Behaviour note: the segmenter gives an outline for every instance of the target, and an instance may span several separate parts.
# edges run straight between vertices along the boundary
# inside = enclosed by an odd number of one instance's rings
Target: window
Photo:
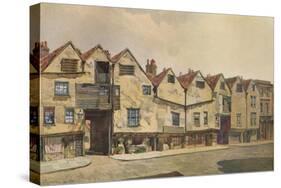
[[[204,117],[203,115],[204,121],[204,125],[208,125],[208,112],[205,112],[203,113]]]
[[[237,127],[241,127],[242,126],[241,121],[241,113],[237,113],[236,115],[237,123]]]
[[[109,96],[109,87],[107,86],[100,86],[99,93],[100,96]]]
[[[32,106],[30,106],[30,125],[38,125],[38,107]]]
[[[196,81],[196,87],[199,88],[204,88],[205,86],[205,82],[203,81]]]
[[[220,89],[225,90],[225,83],[223,82],[221,82],[220,87]]]
[[[253,112],[251,114],[251,121],[250,119],[251,123],[251,126],[256,126],[256,114],[257,113]]]
[[[179,126],[180,124],[180,114],[175,112],[171,112],[172,116],[172,125],[175,126]]]
[[[54,123],[55,109],[54,107],[44,107],[44,124],[49,125],[54,125],[55,121]]]
[[[69,94],[69,83],[67,82],[55,81],[55,95],[58,96],[68,96]]]
[[[252,91],[255,91],[255,87],[256,88],[254,84],[252,86]]]
[[[219,115],[216,115],[215,118],[215,123],[216,127],[219,127],[220,122],[220,118]]]
[[[68,123],[73,124],[74,122],[74,109],[72,108],[66,108],[65,111],[65,123]]]
[[[193,113],[194,125],[196,126],[200,126],[200,113],[199,112],[195,112]]]
[[[143,85],[142,87],[143,91],[143,95],[151,95],[151,86],[149,85]]]
[[[114,86],[115,91],[114,94],[116,96],[120,96],[120,86]]]
[[[242,92],[243,91],[242,86],[242,84],[237,84],[236,87],[236,92]]]
[[[135,73],[135,67],[132,65],[125,65],[119,64],[119,75],[134,75]]]
[[[263,103],[261,101],[260,106],[260,112],[263,113]]]
[[[168,74],[168,83],[175,83],[175,76],[170,74]]]
[[[265,111],[268,115],[269,111],[269,103],[265,103]]]
[[[251,101],[251,107],[255,108],[256,106],[256,96],[250,96],[251,100],[250,103]]]
[[[131,127],[135,127],[139,126],[140,115],[139,114],[139,109],[134,109],[130,108],[132,109],[127,109],[128,119],[128,126]]]
[[[77,70],[78,60],[76,59],[62,59],[61,64],[61,70],[62,72],[66,72],[70,73],[73,72],[77,72]]]

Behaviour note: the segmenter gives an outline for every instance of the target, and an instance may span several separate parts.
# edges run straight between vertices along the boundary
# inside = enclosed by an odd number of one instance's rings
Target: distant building
[[[213,92],[213,97],[214,101],[213,103],[213,107],[215,111],[215,124],[218,128],[219,126],[219,131],[217,139],[218,144],[228,144],[229,140],[229,133],[231,125],[231,90],[224,77],[223,74],[218,74],[216,75],[209,75],[205,78],[211,87]]]
[[[259,80],[254,80],[256,84],[259,94],[260,102],[259,107],[260,111],[259,126],[258,138],[261,140],[269,140],[273,139],[274,133],[274,128],[273,124],[274,116],[274,105],[273,107],[274,101],[274,90],[273,86],[269,81]]]

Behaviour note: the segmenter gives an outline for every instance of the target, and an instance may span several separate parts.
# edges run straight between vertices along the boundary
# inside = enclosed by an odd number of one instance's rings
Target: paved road
[[[54,184],[73,183],[99,182],[117,180],[134,179],[156,177],[179,176],[186,176],[203,175],[242,172],[273,170],[273,144],[265,144],[267,145],[245,146],[231,146],[229,149],[196,153],[173,156],[143,160],[133,161],[119,161],[103,156],[91,156],[92,160],[92,164],[86,167],[78,169],[42,175],[42,181],[46,185]]]

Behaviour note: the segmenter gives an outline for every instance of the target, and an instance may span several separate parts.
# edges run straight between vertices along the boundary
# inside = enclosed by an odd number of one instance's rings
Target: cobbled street
[[[96,156],[98,155],[86,156],[92,158],[92,163],[87,167],[41,175],[41,180],[44,185],[71,183],[101,182],[108,181],[147,178],[157,177],[178,176],[187,176],[204,175],[230,173],[240,172],[263,171],[273,170],[273,144],[262,144],[264,145],[246,146],[230,146],[229,149],[203,152],[196,153],[182,154],[181,155],[150,159],[133,161],[120,161],[112,159],[106,156]]]

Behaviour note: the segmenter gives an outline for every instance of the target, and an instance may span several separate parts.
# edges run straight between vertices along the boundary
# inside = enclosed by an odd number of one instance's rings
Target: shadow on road
[[[227,160],[219,161],[217,164],[222,167],[218,169],[224,173],[233,173],[246,172],[265,171],[269,171],[273,170],[273,158],[249,158],[247,159],[241,159]]]
[[[168,173],[163,173],[150,176],[146,176],[140,177],[129,179],[129,180],[144,179],[159,178],[172,177],[176,177],[185,176],[177,171],[173,171]]]

